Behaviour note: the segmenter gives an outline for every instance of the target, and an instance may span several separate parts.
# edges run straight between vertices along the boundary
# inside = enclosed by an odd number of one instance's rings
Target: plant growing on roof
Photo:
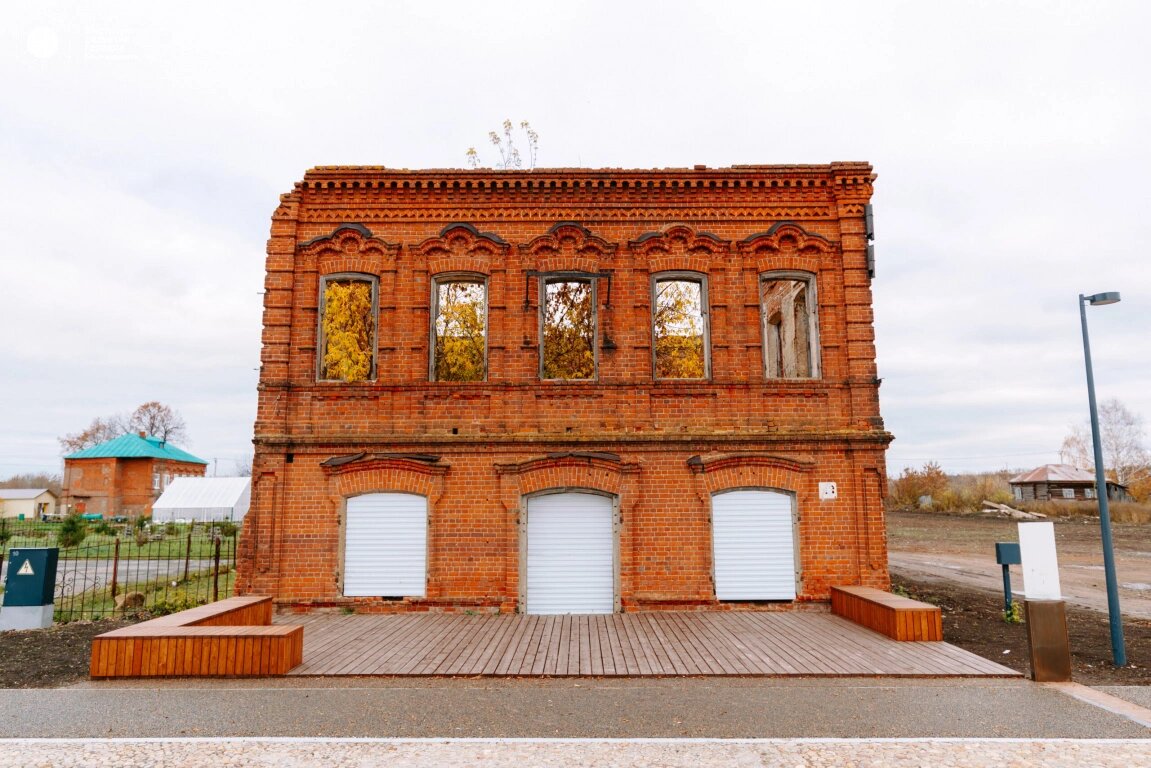
[[[502,126],[503,134],[493,131],[489,131],[489,141],[499,152],[500,160],[494,167],[498,170],[510,170],[521,169],[523,165],[523,160],[518,149],[515,145],[513,135],[513,122],[509,119],[505,119]],[[531,126],[527,120],[520,122],[519,128],[523,131],[526,142],[528,154],[528,165],[527,170],[535,170],[537,157],[539,135]],[[474,145],[467,150],[466,155],[468,166],[473,169],[485,167]]]

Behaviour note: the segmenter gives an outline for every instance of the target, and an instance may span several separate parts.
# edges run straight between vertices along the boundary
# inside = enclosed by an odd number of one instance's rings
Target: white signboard
[[[1062,600],[1059,578],[1053,522],[1029,522],[1018,524],[1018,532],[1022,564],[1025,597],[1029,600]]]

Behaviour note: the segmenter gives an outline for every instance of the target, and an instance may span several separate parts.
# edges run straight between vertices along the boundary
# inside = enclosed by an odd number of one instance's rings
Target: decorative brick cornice
[[[690,221],[698,218],[837,219],[841,203],[865,203],[870,197],[875,175],[868,163],[834,163],[825,165],[746,165],[714,169],[704,167],[661,169],[536,169],[532,171],[510,171],[446,169],[408,170],[371,166],[324,166],[310,169],[292,192],[299,198],[298,213],[301,221],[330,221],[336,218],[359,221],[484,220],[506,219],[511,209],[519,219],[563,220],[572,218],[572,211],[595,211],[594,219],[653,219]]]
[[[573,201],[562,206],[525,205],[521,208],[510,208],[504,198],[497,204],[463,206],[457,198],[424,202],[420,207],[383,200],[312,202],[300,209],[298,219],[305,223],[319,223],[352,219],[363,222],[434,222],[467,220],[478,221],[503,221],[510,220],[555,221],[571,216],[574,211],[586,212],[586,219],[609,220],[643,220],[660,219],[685,220],[701,219],[716,220],[780,219],[833,220],[838,219],[838,209],[833,205],[790,205],[729,207],[716,205],[714,201],[693,208],[678,199],[672,204],[661,206],[646,204],[604,204],[593,200]]]

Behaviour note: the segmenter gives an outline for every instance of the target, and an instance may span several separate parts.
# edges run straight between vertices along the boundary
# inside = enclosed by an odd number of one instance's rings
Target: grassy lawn
[[[157,615],[164,615],[211,602],[213,595],[213,577],[210,569],[192,574],[188,580],[177,582],[174,587],[171,581],[164,579],[120,585],[118,592],[122,595],[131,592],[141,592],[144,596],[143,608],[138,609]],[[108,587],[103,587],[77,596],[63,608],[57,610],[55,620],[59,622],[95,616],[115,616],[117,611]],[[231,597],[234,589],[235,570],[222,567],[219,577],[219,599]]]
[[[59,558],[64,559],[109,559],[113,557],[117,532],[121,541],[120,559],[171,559],[189,557],[193,559],[207,559],[214,556],[215,546],[209,529],[201,525],[193,527],[185,524],[175,524],[150,526],[137,538],[137,530],[125,525],[112,526],[89,523],[87,535],[77,546],[60,549]],[[58,546],[57,537],[61,522],[22,522],[6,525],[6,531],[0,531],[0,541],[7,535],[4,550],[25,548]],[[231,538],[224,538],[220,549],[224,555],[232,550]],[[188,533],[191,529],[193,533],[189,549]]]

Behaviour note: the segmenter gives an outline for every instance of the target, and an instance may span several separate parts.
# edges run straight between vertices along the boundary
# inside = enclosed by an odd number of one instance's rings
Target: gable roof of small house
[[[142,437],[136,434],[126,434],[116,438],[65,456],[65,459],[118,458],[153,458],[207,465],[208,462],[193,455],[156,437]]]
[[[46,492],[56,498],[56,494],[49,489],[45,488],[28,489],[18,488],[0,488],[0,499],[11,500],[27,500],[34,499]]]
[[[1070,465],[1062,464],[1048,464],[1009,479],[1009,484],[1022,484],[1042,482],[1073,483],[1095,483],[1095,477],[1093,473]]]

